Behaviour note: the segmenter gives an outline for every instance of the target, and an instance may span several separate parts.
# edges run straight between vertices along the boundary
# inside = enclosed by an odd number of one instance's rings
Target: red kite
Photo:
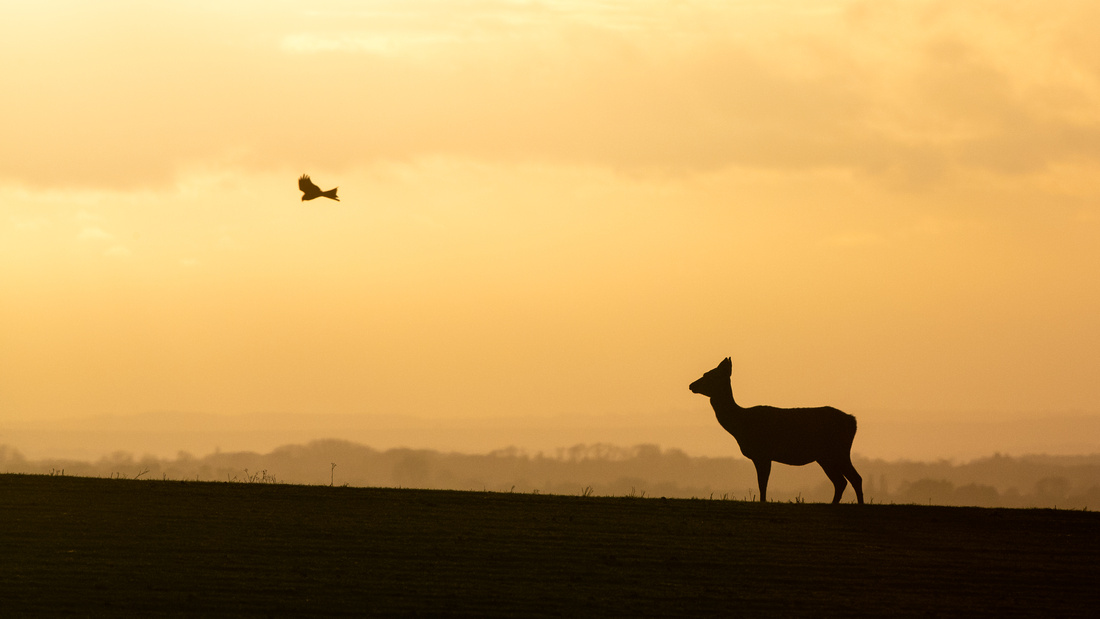
[[[305,201],[314,199],[318,197],[326,197],[338,201],[337,192],[338,187],[327,191],[323,191],[311,181],[309,175],[302,175],[299,179],[298,184],[300,189],[303,193],[301,200]]]

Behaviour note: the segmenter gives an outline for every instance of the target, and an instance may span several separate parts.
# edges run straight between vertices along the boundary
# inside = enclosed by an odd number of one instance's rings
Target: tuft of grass
[[[589,497],[593,496],[593,490],[592,486],[587,486],[583,488],[582,489],[581,496],[584,497]]]
[[[247,483],[269,483],[273,484],[278,483],[276,478],[273,474],[269,474],[267,468],[251,474],[247,468],[244,469],[245,476],[243,481]],[[237,481],[237,479],[234,475],[232,481]]]

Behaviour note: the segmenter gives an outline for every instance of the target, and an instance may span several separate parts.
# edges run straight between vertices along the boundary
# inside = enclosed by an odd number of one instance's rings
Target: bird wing
[[[300,190],[307,194],[316,193],[320,193],[320,188],[311,181],[309,175],[302,175],[299,179],[298,183]]]

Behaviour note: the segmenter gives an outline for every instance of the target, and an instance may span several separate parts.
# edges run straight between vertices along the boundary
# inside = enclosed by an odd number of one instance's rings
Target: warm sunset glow
[[[738,450],[688,384],[725,357],[732,356],[734,393],[742,404],[835,405],[860,419],[855,453],[911,457],[903,435],[880,430],[911,422],[978,422],[1100,412],[1100,41],[1094,33],[1100,7],[1092,2],[777,1],[310,1],[297,2],[33,2],[5,8],[0,32],[5,78],[0,166],[0,443],[24,449],[12,432],[31,426],[63,430],[78,419],[160,413],[297,415],[301,437],[327,433],[307,420],[332,415],[445,421],[510,419],[494,432],[444,448],[531,447],[521,420],[583,419],[568,440],[585,441],[584,423],[602,427],[593,440],[643,441],[722,456]],[[303,173],[341,197],[303,202],[296,181]],[[1100,451],[1100,439],[1071,437],[1076,449]],[[981,452],[1006,451],[1025,443],[984,443]],[[651,437],[631,427],[633,417],[654,428]],[[954,456],[930,446],[922,457]]]

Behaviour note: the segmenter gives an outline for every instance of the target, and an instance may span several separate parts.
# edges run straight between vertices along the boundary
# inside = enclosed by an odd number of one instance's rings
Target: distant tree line
[[[757,482],[752,464],[742,457],[692,457],[679,450],[646,445],[625,448],[605,444],[583,445],[532,454],[513,448],[477,455],[409,449],[378,450],[346,441],[324,440],[302,445],[286,445],[266,454],[217,452],[199,458],[182,452],[174,459],[138,458],[122,451],[94,462],[63,460],[28,460],[12,447],[0,446],[0,472],[154,479],[424,488],[507,492],[754,500]],[[1004,456],[1000,454],[966,463],[893,461],[854,459],[864,477],[867,500],[874,503],[904,503],[998,507],[1050,507],[1094,510],[1100,508],[1100,456]],[[792,467],[775,465],[769,490],[769,501],[828,502],[833,488],[815,465]]]

